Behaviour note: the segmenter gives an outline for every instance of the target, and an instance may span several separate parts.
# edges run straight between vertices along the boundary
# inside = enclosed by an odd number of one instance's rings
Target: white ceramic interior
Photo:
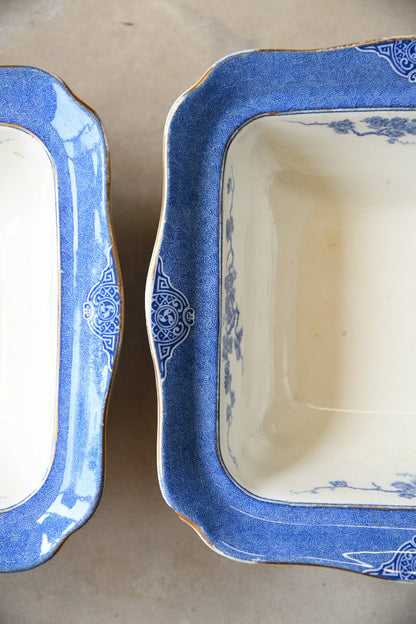
[[[54,452],[57,424],[57,377],[59,353],[59,279],[60,271],[57,204],[54,169],[48,153],[42,142],[24,129],[0,124],[0,289],[2,294],[0,316],[0,510],[5,510],[22,502],[30,496],[42,485],[50,468]]]
[[[219,380],[219,449],[224,466],[236,483],[253,495],[277,501],[301,503],[414,506],[416,414],[416,207],[414,179],[416,166],[416,111],[364,111],[287,114],[256,118],[239,130],[231,141],[225,160],[222,211],[222,311]]]

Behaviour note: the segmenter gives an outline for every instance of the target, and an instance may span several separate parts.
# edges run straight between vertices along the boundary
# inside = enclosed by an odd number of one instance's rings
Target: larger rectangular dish
[[[162,490],[169,504],[218,552],[243,560],[327,565],[392,579],[416,579],[416,471],[413,439],[416,433],[416,208],[412,186],[416,160],[416,40],[399,39],[321,51],[254,51],[235,55],[218,62],[193,89],[180,98],[170,113],[166,130],[165,204],[147,288],[147,318],[158,382],[160,415],[159,473]]]

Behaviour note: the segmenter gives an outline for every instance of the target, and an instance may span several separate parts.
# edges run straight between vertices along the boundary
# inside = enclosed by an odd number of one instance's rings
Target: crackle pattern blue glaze
[[[58,426],[55,455],[51,469],[45,482],[33,496],[19,506],[0,514],[0,571],[16,571],[31,568],[50,558],[68,535],[83,524],[93,512],[100,497],[103,479],[103,439],[104,413],[111,377],[107,354],[103,351],[101,338],[91,331],[83,316],[83,307],[91,290],[100,279],[112,242],[107,209],[107,153],[106,142],[100,122],[94,114],[74,98],[59,79],[39,69],[27,67],[2,67],[0,71],[0,122],[20,126],[30,131],[42,141],[49,152],[55,169],[59,219],[61,281],[61,306]],[[120,291],[120,277],[116,288]]]
[[[331,109],[355,109],[410,108],[416,106],[416,85],[392,69],[391,64],[377,54],[365,54],[354,46],[314,52],[254,51],[238,54],[221,60],[198,86],[187,94],[172,113],[167,133],[166,200],[158,249],[165,270],[175,287],[186,293],[198,321],[171,360],[161,387],[161,425],[159,478],[166,499],[173,508],[197,525],[208,543],[226,556],[248,561],[303,563],[330,566],[365,573],[371,568],[374,575],[385,576],[382,566],[401,545],[412,541],[416,533],[416,510],[406,507],[389,509],[330,505],[303,505],[268,502],[251,496],[236,486],[226,475],[217,454],[217,388],[219,340],[219,190],[221,186],[224,158],[230,138],[237,129],[254,117],[279,112]],[[373,563],[365,564],[354,553],[370,552]],[[377,115],[370,110],[366,117]]]

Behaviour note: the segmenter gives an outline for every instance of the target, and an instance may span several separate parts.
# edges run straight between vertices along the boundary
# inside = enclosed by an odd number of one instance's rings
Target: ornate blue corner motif
[[[393,551],[393,556],[386,562],[365,572],[366,574],[392,580],[411,581],[416,581],[416,535],[410,540],[405,542],[395,551]]]
[[[394,41],[383,41],[356,47],[359,51],[376,53],[379,57],[384,58],[388,61],[395,72],[399,75],[407,78],[410,83],[416,82],[416,39],[403,39]]]
[[[92,332],[102,340],[104,350],[108,357],[108,367],[112,372],[118,339],[120,323],[120,296],[117,281],[116,271],[112,249],[110,248],[108,255],[108,261],[106,267],[102,272],[99,280],[90,291],[87,299],[83,306],[83,317],[87,322]]]
[[[158,359],[160,365],[161,379],[165,379],[167,362],[171,358],[176,347],[186,339],[195,320],[195,314],[185,295],[172,285],[168,276],[164,273],[162,260],[159,256],[156,271],[151,306],[151,327]]]

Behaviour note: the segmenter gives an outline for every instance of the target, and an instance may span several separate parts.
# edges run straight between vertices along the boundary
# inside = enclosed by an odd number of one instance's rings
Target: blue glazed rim
[[[299,563],[339,568],[394,580],[416,581],[416,509],[409,509],[287,504],[264,501],[249,495],[232,482],[222,467],[217,450],[217,383],[219,308],[219,248],[222,171],[224,155],[230,138],[236,130],[255,117],[281,112],[358,109],[413,109],[416,105],[416,39],[408,37],[313,51],[254,50],[226,57],[210,68],[198,83],[177,100],[168,117],[164,142],[165,170],[164,197],[160,224],[149,272],[146,293],[147,325],[156,374],[159,409],[158,468],[161,490],[167,502],[214,550],[234,559],[254,562]]]
[[[42,141],[49,153],[55,170],[59,227],[61,282],[60,356],[57,418],[58,426],[54,458],[49,472],[41,488],[21,504],[0,514],[0,572],[12,572],[33,568],[49,559],[71,533],[83,525],[93,513],[100,499],[103,485],[105,420],[114,371],[117,364],[122,332],[122,285],[119,264],[110,222],[109,158],[105,133],[97,115],[77,98],[59,78],[37,68],[11,66],[0,68],[0,123],[19,126],[31,132]],[[105,323],[99,313],[99,304],[105,298],[107,314]]]

